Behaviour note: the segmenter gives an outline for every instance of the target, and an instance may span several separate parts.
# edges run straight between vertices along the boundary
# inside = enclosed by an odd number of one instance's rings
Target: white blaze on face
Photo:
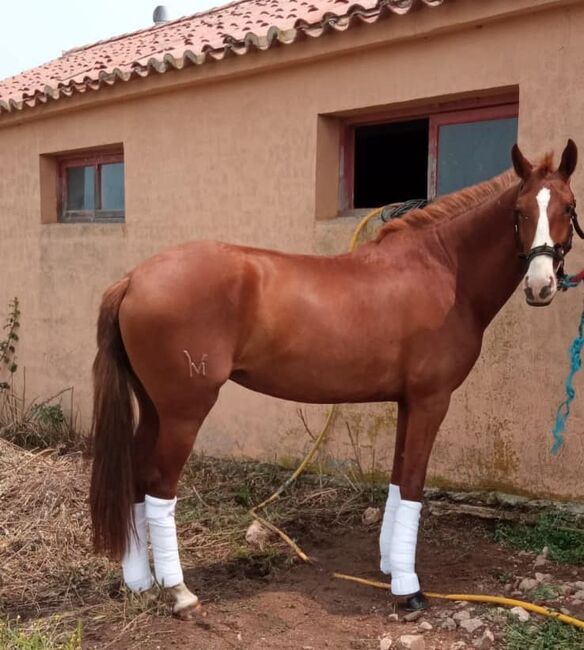
[[[553,258],[547,255],[538,255],[531,261],[526,275],[525,284],[526,288],[531,289],[534,301],[544,303],[548,302],[555,292],[556,288],[556,283]],[[531,246],[532,249],[539,246],[546,245],[553,247],[554,245],[550,232],[550,226],[548,214],[548,208],[550,201],[551,193],[549,188],[544,187],[538,193],[536,198],[539,212],[536,230],[533,242]],[[543,297],[539,294],[547,287],[550,287],[552,291]]]

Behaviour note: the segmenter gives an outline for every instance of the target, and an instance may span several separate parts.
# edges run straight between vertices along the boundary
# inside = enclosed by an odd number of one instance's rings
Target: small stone
[[[459,623],[464,620],[468,620],[471,618],[469,612],[465,610],[463,610],[456,613],[452,616],[453,620]]]
[[[381,512],[379,508],[375,507],[369,507],[362,513],[362,524],[369,526],[375,524],[380,521],[381,517]]]
[[[580,590],[575,593],[574,596],[575,599],[584,600],[584,590]]]
[[[514,596],[522,596],[523,594],[523,592],[518,590],[511,592],[511,595]]]
[[[537,556],[534,562],[534,567],[540,567],[546,565],[548,561],[546,557],[542,554]]]
[[[584,601],[579,599],[574,598],[572,601],[572,604],[577,606],[581,605]]]
[[[408,634],[400,636],[397,642],[396,650],[426,650],[426,645],[423,636],[419,635],[411,635]]]
[[[577,581],[573,583],[573,587],[576,591],[583,590],[584,590],[584,581]]]
[[[440,624],[441,629],[449,631],[454,631],[457,627],[456,623],[454,619],[450,617],[447,617],[441,625]]]
[[[450,650],[465,650],[467,646],[466,647],[466,643],[462,641],[457,641],[459,642],[456,642],[450,646]]]
[[[571,594],[572,593],[572,589],[571,585],[567,584],[563,584],[559,586],[560,591],[562,595],[567,596]]]
[[[256,547],[262,550],[267,542],[269,536],[269,532],[258,520],[254,520],[247,530],[245,536],[246,542],[251,546]]]
[[[510,610],[510,613],[518,618],[520,622],[526,622],[530,620],[530,616],[528,612],[524,609],[520,607],[515,607]]]
[[[390,636],[386,634],[380,640],[379,646],[379,650],[390,650],[390,648],[392,648],[393,641],[391,637]]]
[[[560,612],[565,615],[571,615],[571,614],[570,610],[564,607],[562,607],[561,609],[560,607]]]
[[[524,592],[528,592],[537,587],[539,583],[537,579],[525,578],[520,582],[518,587],[520,591]]]
[[[548,546],[544,546],[543,550],[542,548],[541,556],[542,556],[547,559],[549,556],[549,548]]]
[[[481,637],[473,642],[473,646],[479,650],[489,650],[493,645],[495,641],[495,637],[491,630],[486,629]]]
[[[464,630],[471,634],[477,630],[484,626],[484,624],[482,620],[478,618],[473,618],[461,621],[459,625]]]
[[[399,620],[399,615],[396,613],[392,613],[387,616],[387,620],[390,622],[398,622]]]
[[[535,579],[539,582],[547,582],[552,581],[553,577],[551,574],[545,574],[536,572],[535,575]]]
[[[498,497],[500,504],[509,506],[513,507],[514,506],[518,506],[526,503],[527,499],[528,498],[517,495],[508,494],[500,493]]]
[[[428,621],[422,621],[418,626],[421,631],[426,632],[430,631],[434,628],[433,627]]]
[[[403,620],[407,622],[412,622],[416,621],[422,617],[423,615],[423,611],[421,610],[417,610],[412,612],[411,612],[403,616]]]

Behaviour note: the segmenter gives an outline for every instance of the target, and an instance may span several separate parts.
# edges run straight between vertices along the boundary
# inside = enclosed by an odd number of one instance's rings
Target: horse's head
[[[558,281],[563,273],[563,261],[571,246],[574,228],[580,237],[584,236],[577,221],[574,196],[570,186],[570,178],[576,166],[577,160],[577,148],[571,138],[564,149],[559,167],[553,170],[551,156],[547,157],[541,165],[535,167],[524,157],[517,145],[513,146],[512,155],[514,169],[522,181],[515,210],[515,225],[516,239],[520,256],[526,261],[526,272],[524,280],[524,289],[528,305],[541,306],[550,304],[558,289]]]

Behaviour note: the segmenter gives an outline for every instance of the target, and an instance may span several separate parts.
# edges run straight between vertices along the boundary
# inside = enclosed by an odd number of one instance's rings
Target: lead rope
[[[577,336],[573,340],[569,348],[570,368],[565,384],[566,398],[559,406],[557,410],[555,422],[552,432],[554,443],[551,452],[555,456],[564,444],[564,434],[567,420],[570,414],[571,404],[575,397],[576,392],[573,383],[574,377],[581,368],[582,364],[581,353],[584,346],[584,309],[581,315]],[[578,274],[573,276],[565,276],[560,279],[559,284],[560,288],[564,290],[577,287],[584,279],[584,270]]]

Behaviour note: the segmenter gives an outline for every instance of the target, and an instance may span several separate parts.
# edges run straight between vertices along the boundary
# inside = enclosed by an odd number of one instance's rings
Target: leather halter
[[[527,267],[532,260],[539,256],[546,256],[550,257],[557,263],[556,270],[557,277],[560,278],[565,275],[563,267],[565,257],[572,247],[573,232],[575,231],[580,238],[584,240],[584,232],[579,224],[575,206],[571,206],[570,227],[568,237],[564,243],[552,246],[545,244],[531,248],[527,253],[522,253],[522,246],[520,237],[519,218],[519,212],[515,212],[514,230],[517,249],[519,258],[525,261]]]

